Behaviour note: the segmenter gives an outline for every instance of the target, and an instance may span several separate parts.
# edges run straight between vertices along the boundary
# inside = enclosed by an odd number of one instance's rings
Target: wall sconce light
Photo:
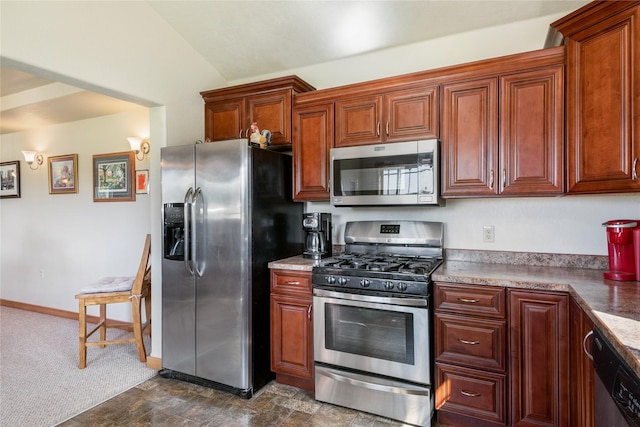
[[[34,151],[22,151],[22,153],[29,168],[33,170],[37,170],[43,163],[44,159],[43,155]],[[36,168],[32,167],[32,163],[36,163]]]
[[[144,160],[145,155],[149,153],[150,147],[149,141],[143,139],[138,137],[126,137],[131,147],[131,149],[135,154],[137,159],[140,161]],[[138,157],[140,153],[142,153],[142,157]]]

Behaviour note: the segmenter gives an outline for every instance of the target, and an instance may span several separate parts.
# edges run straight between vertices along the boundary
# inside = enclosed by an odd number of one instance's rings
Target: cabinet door
[[[257,122],[258,126],[261,131],[265,129],[269,130],[272,136],[271,145],[277,145],[290,144],[292,140],[291,135],[291,91],[287,90],[249,96],[246,101],[247,111],[247,121],[244,128],[248,130],[253,122]]]
[[[293,112],[294,134],[292,149],[293,159],[294,188],[293,197],[294,201],[329,201],[329,172],[330,150],[333,146],[334,128],[334,113],[333,104],[329,103],[315,106],[295,108]]]
[[[563,124],[564,118],[563,101],[564,97],[562,64],[554,67],[502,76],[500,81],[500,182],[498,186],[502,195],[560,194],[564,191]]]
[[[568,193],[595,193],[640,191],[640,163],[640,66],[640,6],[635,6],[607,19],[602,20],[570,36],[567,40],[567,116]],[[624,7],[623,2],[604,2],[615,8]]]
[[[313,347],[312,300],[310,299],[271,294],[271,339],[272,343],[271,354],[271,369],[275,372],[306,379],[313,379]]]
[[[245,112],[244,106],[245,104],[244,98],[238,98],[217,102],[211,102],[205,103],[205,138],[215,141],[241,138],[244,134],[243,127]]]
[[[336,117],[336,126],[335,147],[375,144],[382,142],[381,123],[381,112],[382,100],[381,96],[371,96],[354,99],[342,100],[336,101],[335,105]]]
[[[572,378],[570,394],[571,398],[570,406],[571,408],[571,424],[584,427],[593,427],[595,422],[595,417],[594,408],[595,404],[594,379],[595,372],[593,362],[585,352],[583,345],[586,337],[586,348],[590,348],[591,339],[586,336],[593,331],[594,326],[593,322],[572,297],[570,305],[570,320],[571,324],[570,329],[571,338],[570,347],[570,377]]]
[[[438,138],[438,125],[439,121],[438,110],[438,90],[436,86],[421,88],[413,88],[384,95],[384,101],[386,121],[384,125],[384,138],[386,142],[395,142],[424,139]]]
[[[497,179],[496,175],[498,166],[498,135],[497,131],[498,117],[498,86],[497,77],[464,82],[444,84],[442,88],[443,97],[442,118],[442,174],[443,178],[442,189],[442,196],[469,196],[496,195],[498,191]]]
[[[510,326],[510,377],[512,426],[569,426],[569,404],[568,400],[569,374],[569,341],[568,296],[564,294],[520,291],[509,290]]]

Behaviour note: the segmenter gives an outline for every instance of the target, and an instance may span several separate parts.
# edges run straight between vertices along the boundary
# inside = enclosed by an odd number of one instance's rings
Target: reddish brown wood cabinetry
[[[435,358],[436,374],[435,399],[439,422],[448,425],[501,426],[508,424],[507,401],[507,390],[506,339],[507,329],[505,288],[438,283],[434,285],[435,325]]]
[[[595,422],[594,405],[595,401],[594,382],[595,372],[593,362],[585,352],[590,350],[591,339],[587,335],[594,329],[594,323],[572,297],[570,304],[570,376],[571,380],[570,387],[570,422],[571,426],[593,427]]]
[[[293,130],[294,134],[292,147],[294,183],[293,200],[298,201],[320,201],[329,200],[329,160],[330,150],[334,144],[334,103],[325,103],[317,105],[308,105],[293,108]]]
[[[272,270],[271,275],[271,370],[276,373],[276,381],[308,390],[314,391],[312,299],[311,280],[311,272],[283,270]]]
[[[205,102],[205,137],[213,141],[249,137],[251,122],[257,122],[260,129],[268,129],[272,134],[271,144],[276,145],[283,145],[290,144],[292,140],[291,111],[293,96],[298,93],[315,90],[310,85],[295,76],[291,76],[236,86],[203,92],[201,94]]]
[[[461,81],[449,80],[442,85],[442,177],[442,193],[444,197],[512,195],[550,195],[563,193],[563,68],[564,52],[562,47],[543,51],[536,51],[503,58],[498,62],[491,60],[460,67]]]
[[[395,90],[387,93],[363,95],[351,94],[345,98],[338,98],[335,103],[336,113],[336,129],[335,146],[338,147],[413,140],[434,138],[438,138],[438,90],[436,85],[417,85],[401,90]]]
[[[640,191],[640,1],[604,1],[593,2],[550,25],[564,35],[567,52],[567,101],[566,112],[567,134],[567,176],[569,193],[603,193]]]
[[[512,426],[569,426],[569,298],[566,294],[554,292],[536,292],[516,290],[508,290],[510,342],[510,389]]]
[[[434,287],[435,324],[435,399],[439,422],[449,425],[464,426],[551,426],[588,425],[570,421],[569,382],[569,349],[582,339],[583,330],[573,329],[570,343],[569,324],[569,296],[561,292],[530,291],[490,286],[442,283],[436,283]],[[585,393],[581,408],[587,408],[589,397]],[[580,355],[572,353],[572,361],[577,360]],[[585,323],[580,323],[582,329],[589,327]],[[580,367],[589,370],[584,363]]]

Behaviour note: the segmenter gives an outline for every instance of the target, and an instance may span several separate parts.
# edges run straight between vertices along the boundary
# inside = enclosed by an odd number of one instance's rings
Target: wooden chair
[[[147,234],[141,260],[135,277],[107,277],[84,289],[74,297],[79,301],[79,368],[83,370],[86,366],[86,360],[87,346],[99,346],[103,349],[106,345],[136,342],[140,362],[146,362],[146,352],[143,340],[143,331],[148,328],[150,333],[151,323],[151,268],[149,263],[151,237]],[[132,311],[133,338],[106,340],[106,334],[107,328],[120,327],[126,325],[121,323],[110,323],[107,327],[106,318],[106,304],[130,302]],[[86,308],[93,305],[100,305],[100,316],[98,325],[87,334]],[[98,330],[100,331],[100,340],[88,342],[88,338]],[[142,323],[142,299],[145,299],[146,323]]]

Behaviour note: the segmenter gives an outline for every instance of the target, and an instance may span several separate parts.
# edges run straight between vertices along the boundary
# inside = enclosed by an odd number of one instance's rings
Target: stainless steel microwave
[[[439,161],[438,141],[434,139],[407,142],[348,147],[332,148],[330,154],[330,188],[331,204],[335,206],[405,205],[439,205]]]

